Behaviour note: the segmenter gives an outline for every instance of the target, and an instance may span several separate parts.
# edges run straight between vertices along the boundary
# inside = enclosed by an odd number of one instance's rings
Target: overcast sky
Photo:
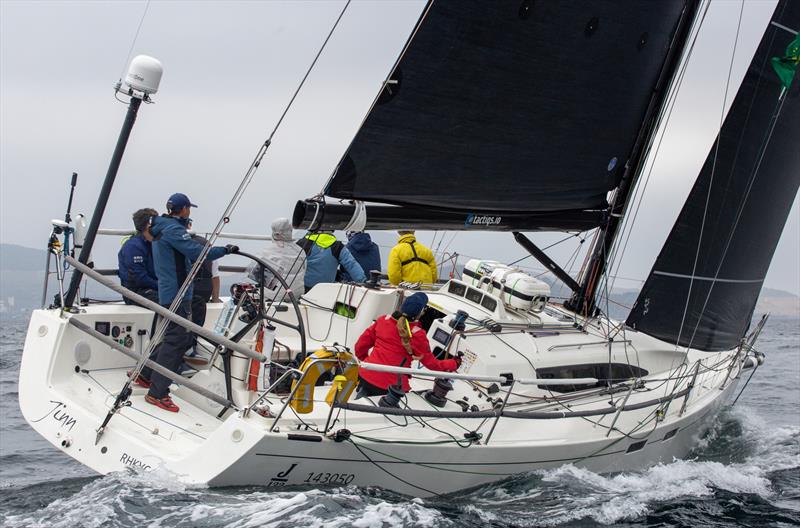
[[[155,104],[141,108],[102,226],[128,228],[132,210],[148,206],[161,210],[172,192],[186,192],[200,207],[193,215],[198,229],[214,226],[261,143],[265,140],[345,3],[334,0],[310,2],[224,2],[152,1],[132,53],[156,56],[166,68]],[[146,2],[22,2],[0,1],[0,241],[43,248],[49,231],[48,219],[63,217],[71,172],[80,173],[73,212],[91,213],[127,108],[113,98],[113,84],[122,74]],[[265,232],[274,216],[290,216],[295,201],[318,193],[356,131],[422,9],[423,1],[353,1],[278,133],[248,193],[233,216],[228,232]],[[724,89],[741,4],[735,0],[712,3],[654,168],[648,190],[619,276],[644,280],[708,152],[720,122]],[[766,286],[800,293],[800,212],[796,200],[766,281]],[[766,0],[746,3],[734,62],[733,83],[739,84],[776,2]],[[508,261],[525,255],[508,234],[461,234],[448,247],[463,254]],[[115,264],[118,240],[104,239],[93,255],[101,266]],[[552,250],[556,259],[564,263],[576,246],[567,243]],[[394,235],[373,233],[379,244],[391,245]],[[562,235],[535,235],[534,239],[546,244]],[[616,286],[638,288],[641,282],[619,280]],[[430,243],[431,232],[420,237]],[[539,266],[529,258],[524,264]]]

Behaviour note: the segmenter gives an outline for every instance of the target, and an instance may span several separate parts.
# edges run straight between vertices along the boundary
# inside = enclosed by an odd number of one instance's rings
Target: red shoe
[[[141,374],[136,377],[133,383],[138,386],[149,389],[152,385],[152,381],[145,379]],[[130,378],[132,371],[127,371],[126,375]]]
[[[145,401],[162,409],[166,410],[170,412],[179,412],[179,407],[171,400],[170,396],[166,396],[160,399],[154,397],[149,394],[145,396]]]

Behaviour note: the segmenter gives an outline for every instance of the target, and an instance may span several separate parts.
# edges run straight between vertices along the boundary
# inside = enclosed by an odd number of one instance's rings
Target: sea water
[[[552,470],[525,474],[481,489],[444,498],[416,499],[375,488],[308,489],[277,492],[258,487],[211,489],[181,485],[170,475],[156,472],[98,476],[49,445],[28,427],[19,413],[17,398],[17,378],[26,322],[4,323],[0,329],[0,521],[4,526],[91,527],[330,527],[473,526],[477,527],[578,526],[800,526],[800,321],[793,319],[771,319],[757,344],[767,357],[735,407],[724,410],[689,458],[635,472],[601,475],[569,465]]]

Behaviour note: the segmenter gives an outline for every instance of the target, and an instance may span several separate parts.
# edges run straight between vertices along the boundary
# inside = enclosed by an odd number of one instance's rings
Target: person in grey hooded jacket
[[[306,256],[302,249],[292,241],[293,232],[291,224],[287,218],[277,218],[271,223],[272,239],[268,245],[259,256],[275,269],[288,284],[295,298],[299,298],[304,292],[304,280],[306,269]],[[265,300],[283,301],[286,293],[270,271],[265,270]],[[259,279],[258,275],[260,267],[253,262],[248,269],[248,277],[257,283]]]

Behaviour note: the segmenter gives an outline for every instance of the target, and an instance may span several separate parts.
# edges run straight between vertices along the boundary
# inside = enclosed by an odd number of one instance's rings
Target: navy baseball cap
[[[417,292],[406,299],[401,306],[401,312],[412,318],[417,318],[426,306],[428,301],[428,297],[425,293]]]
[[[180,193],[176,193],[170,196],[166,204],[168,211],[178,211],[186,207],[197,207],[197,205],[192,203],[186,194]]]

